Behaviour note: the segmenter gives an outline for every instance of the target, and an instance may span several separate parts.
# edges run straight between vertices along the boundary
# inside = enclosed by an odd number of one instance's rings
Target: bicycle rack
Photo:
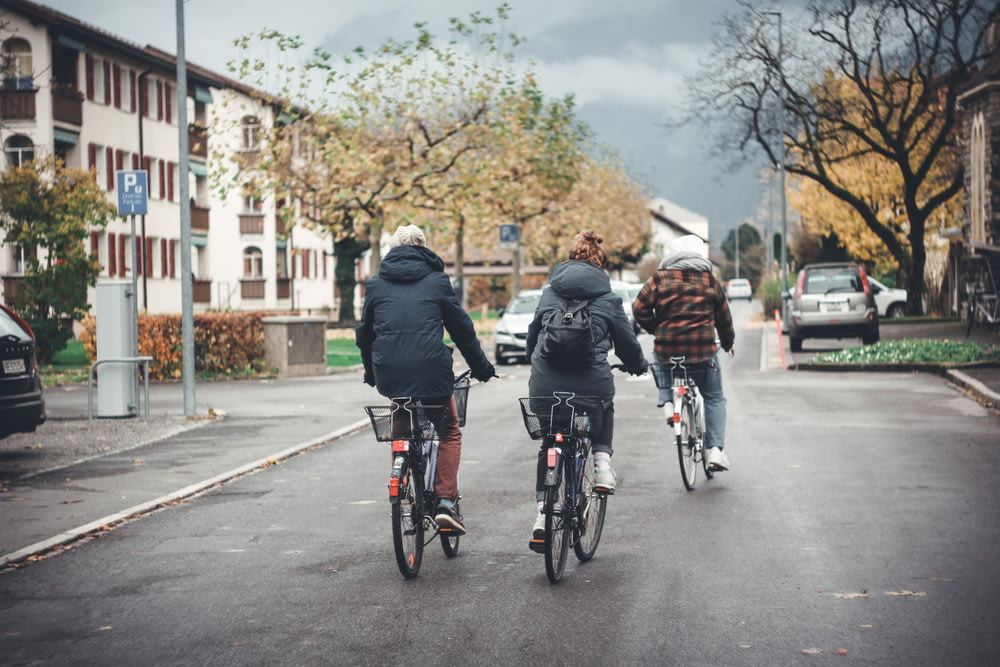
[[[983,254],[975,253],[964,256],[962,262],[963,273],[965,278],[966,292],[968,300],[966,308],[970,318],[975,318],[978,310],[984,317],[987,325],[996,330],[1000,325],[1000,296],[998,292],[996,280],[994,276],[991,258]]]
[[[98,366],[107,363],[117,363],[142,364],[143,368],[144,388],[144,397],[142,402],[144,411],[144,418],[149,419],[149,380],[148,363],[154,360],[152,356],[139,356],[133,357],[107,358],[95,361],[88,370],[88,421],[93,421],[93,384],[94,372]]]

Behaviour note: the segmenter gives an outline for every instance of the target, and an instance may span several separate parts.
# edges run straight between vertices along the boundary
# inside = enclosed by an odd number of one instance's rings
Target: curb
[[[127,521],[150,513],[162,507],[194,496],[214,486],[219,486],[259,469],[269,467],[309,449],[331,443],[345,436],[370,426],[370,420],[365,418],[312,440],[289,447],[285,449],[159,497],[136,505],[64,532],[11,553],[0,555],[0,571],[28,560],[39,558],[43,554],[62,548],[91,534],[109,530]]]

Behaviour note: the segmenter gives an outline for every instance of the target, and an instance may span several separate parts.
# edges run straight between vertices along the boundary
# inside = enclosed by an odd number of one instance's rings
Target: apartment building
[[[4,0],[0,5],[0,42],[6,66],[0,91],[0,142],[5,150],[3,168],[46,155],[58,155],[67,166],[92,170],[111,201],[117,201],[115,171],[145,169],[149,176],[148,214],[134,219],[119,218],[90,235],[90,249],[103,266],[99,281],[138,280],[140,309],[155,314],[181,312],[181,209],[190,208],[194,310],[273,310],[277,309],[334,310],[332,241],[297,225],[288,230],[277,215],[275,197],[247,197],[239,182],[230,183],[225,193],[212,186],[213,161],[235,152],[259,149],[260,128],[274,121],[272,110],[258,101],[250,89],[219,74],[189,63],[186,99],[178,99],[175,56],[157,49],[137,45],[66,15],[25,0]],[[0,230],[0,300],[6,301],[23,277],[22,249],[4,241]],[[179,132],[188,132],[189,201],[180,201]],[[178,104],[185,104],[187,127],[178,125]]]

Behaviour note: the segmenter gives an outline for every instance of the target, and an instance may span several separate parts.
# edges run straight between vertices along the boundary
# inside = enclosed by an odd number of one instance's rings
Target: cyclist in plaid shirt
[[[637,324],[654,336],[654,356],[669,378],[669,357],[685,355],[689,375],[697,384],[704,398],[708,463],[714,471],[728,470],[730,465],[725,451],[726,405],[717,353],[718,346],[733,355],[735,334],[732,317],[723,288],[712,272],[712,264],[701,254],[703,242],[698,236],[688,235],[674,240],[671,253],[664,258],[658,270],[651,275],[633,303],[633,311]],[[670,389],[661,389],[657,407],[663,406],[670,398]]]

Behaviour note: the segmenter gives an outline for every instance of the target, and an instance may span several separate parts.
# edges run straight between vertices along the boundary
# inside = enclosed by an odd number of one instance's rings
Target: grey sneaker
[[[730,465],[728,458],[723,450],[717,447],[712,447],[707,450],[707,461],[709,465],[709,469],[714,472],[730,470]]]
[[[439,505],[436,509],[434,519],[439,529],[450,531],[462,536],[466,531],[459,515],[453,508],[449,508],[443,505]]]
[[[612,469],[609,467],[595,470],[594,483],[594,488],[600,491],[605,491],[610,494],[614,494],[616,483],[615,475]]]

